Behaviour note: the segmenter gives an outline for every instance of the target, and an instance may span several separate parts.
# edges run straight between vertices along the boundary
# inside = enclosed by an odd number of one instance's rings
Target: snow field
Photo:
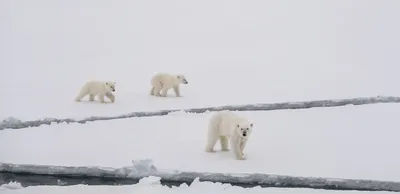
[[[33,120],[46,117],[67,118],[79,118],[93,116],[112,116],[135,111],[201,107],[222,105],[347,98],[386,95],[400,96],[397,84],[400,60],[397,53],[400,43],[400,29],[390,21],[399,21],[398,7],[400,3],[396,1],[356,0],[343,1],[331,0],[275,1],[255,0],[251,2],[240,0],[206,0],[199,2],[187,2],[183,0],[173,0],[168,2],[157,0],[131,2],[126,0],[110,1],[103,0],[71,1],[38,0],[34,2],[27,0],[1,0],[0,5],[0,81],[2,90],[8,95],[1,95],[0,106],[0,119],[11,116],[21,120]],[[74,99],[83,83],[90,79],[117,81],[116,103],[104,105],[84,103],[75,103]],[[181,88],[183,98],[156,99],[149,97],[150,78],[156,72],[184,73],[190,84]]]
[[[49,117],[78,119],[93,116],[113,116],[132,112],[242,104],[363,97],[380,95],[399,96],[400,28],[395,23],[400,20],[400,1],[354,0],[341,1],[333,0],[272,1],[216,0],[191,1],[181,0],[162,1],[158,0],[141,1],[75,0],[64,1],[48,0],[1,0],[0,6],[0,84],[2,93],[0,101],[0,120],[9,117],[25,120],[34,120]],[[127,166],[132,159],[152,158],[158,168],[218,172],[254,172],[284,174],[302,176],[327,176],[345,178],[361,178],[400,181],[400,159],[397,155],[399,105],[393,104],[262,112],[241,112],[255,122],[255,131],[245,151],[248,157],[247,161],[235,161],[230,153],[207,154],[203,151],[209,114],[173,114],[163,117],[137,118],[79,124],[61,124],[28,129],[0,131],[0,161],[18,163],[72,165]],[[5,192],[28,193],[62,192],[90,193],[139,191],[143,193],[164,192],[224,193],[249,192],[245,188],[231,190],[217,184],[206,184],[210,186],[173,189],[159,186],[90,187],[86,186],[58,187],[35,187]],[[90,79],[117,81],[116,104],[76,103],[74,99],[83,83]],[[190,84],[181,88],[182,98],[161,98],[149,97],[150,79],[155,72],[185,73]],[[315,192],[307,189],[267,189],[273,192]]]
[[[400,144],[397,140],[398,132],[397,116],[400,112],[400,104],[377,104],[361,106],[350,106],[331,108],[317,108],[305,110],[290,110],[259,112],[236,112],[254,121],[254,131],[245,150],[248,160],[240,161],[234,159],[231,152],[204,153],[207,126],[210,113],[200,114],[190,114],[179,112],[160,117],[148,117],[106,121],[90,122],[86,124],[62,124],[15,130],[6,130],[0,131],[0,145],[1,161],[10,163],[52,165],[73,166],[102,166],[119,167],[131,165],[131,160],[137,160],[151,158],[159,169],[165,169],[185,171],[234,173],[263,173],[300,176],[370,179],[393,181],[400,181],[398,164],[400,160],[394,153],[396,149]],[[216,149],[220,149],[218,143]]]

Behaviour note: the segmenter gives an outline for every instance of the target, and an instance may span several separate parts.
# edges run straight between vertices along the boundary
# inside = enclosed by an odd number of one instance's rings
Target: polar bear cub
[[[217,141],[220,140],[221,148],[222,151],[229,151],[228,145],[229,141],[234,155],[238,160],[242,160],[246,159],[243,153],[243,151],[250,135],[251,135],[253,127],[253,123],[246,119],[237,115],[232,112],[228,111],[221,111],[214,114],[210,119],[208,128],[207,139],[206,152],[215,152],[214,147]]]
[[[82,87],[79,94],[78,95],[75,100],[78,102],[79,101],[87,95],[89,95],[89,100],[93,102],[95,97],[97,94],[101,103],[105,103],[104,99],[104,95],[105,96],[110,99],[113,104],[115,100],[115,95],[111,92],[115,92],[116,82],[106,81],[108,82],[100,81],[87,81]]]
[[[173,75],[165,73],[157,73],[152,77],[151,82],[152,87],[150,93],[150,95],[166,97],[167,93],[169,89],[173,88],[174,91],[177,97],[180,97],[180,90],[179,88],[180,84],[188,84],[188,82],[183,74]]]

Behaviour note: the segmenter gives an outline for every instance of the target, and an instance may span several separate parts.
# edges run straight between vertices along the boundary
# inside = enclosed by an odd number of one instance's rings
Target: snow
[[[343,1],[331,0],[276,1],[210,0],[197,1],[175,0],[166,1],[158,0],[139,1],[73,0],[66,1],[48,0],[1,0],[0,6],[0,84],[2,93],[0,103],[0,120],[11,122],[51,118],[68,118],[79,119],[94,116],[115,116],[132,112],[231,105],[378,96],[400,96],[398,87],[400,66],[400,28],[395,23],[400,20],[400,1],[352,0]],[[210,113],[198,114],[176,113],[160,117],[137,118],[69,124],[64,123],[25,129],[0,131],[0,161],[31,164],[77,165],[122,167],[134,160],[151,158],[159,168],[213,172],[233,173],[248,172],[344,178],[361,178],[400,181],[399,157],[395,154],[400,144],[397,118],[400,108],[397,104],[371,105],[262,112],[239,112],[255,122],[255,132],[246,150],[248,161],[233,161],[231,153],[208,154],[204,152],[205,130]],[[204,183],[205,187],[195,186],[170,189],[159,185],[151,186],[92,187],[86,186],[56,187],[35,187],[5,191],[14,193],[73,192],[159,192],[191,192],[202,193],[247,192],[247,189]],[[116,80],[116,104],[84,103],[75,103],[74,99],[83,83],[89,79]],[[181,87],[182,98],[158,98],[149,96],[151,76],[156,72],[184,73],[190,83]],[[267,189],[271,192],[338,192],[301,189]],[[266,189],[255,188],[251,192],[264,192]]]
[[[182,184],[178,187],[169,188],[161,185],[159,179],[155,177],[142,178],[138,184],[126,186],[88,186],[84,185],[66,186],[61,187],[57,186],[41,186],[29,187],[22,189],[13,190],[3,189],[0,185],[0,191],[4,194],[19,194],[17,193],[30,194],[55,193],[63,194],[74,193],[83,193],[88,194],[93,193],[97,194],[114,193],[118,194],[133,193],[149,194],[158,193],[165,193],[176,194],[180,193],[213,194],[236,194],[253,193],[257,194],[272,193],[295,194],[311,194],[315,193],[330,194],[339,194],[343,193],[350,194],[361,194],[366,193],[385,194],[390,192],[376,191],[371,192],[365,191],[342,191],[322,190],[298,188],[294,189],[286,188],[263,188],[259,187],[247,188],[243,188],[226,184],[207,182],[201,182],[197,180],[193,181],[190,185]]]
[[[0,191],[8,189],[10,190],[13,189],[19,189],[23,188],[21,184],[18,182],[8,182],[10,183],[0,185]]]
[[[163,1],[159,0],[141,1],[72,0],[67,2],[50,0],[21,1],[1,0],[0,5],[0,77],[1,89],[8,95],[2,95],[0,103],[0,119],[11,116],[23,120],[33,120],[46,117],[65,118],[79,118],[93,116],[112,116],[134,111],[203,107],[222,105],[329,99],[384,95],[400,96],[398,87],[400,28],[392,23],[399,20],[399,1],[382,1],[366,0],[338,1],[334,0],[274,1],[257,0],[250,2],[238,0],[207,0],[195,2],[181,0]],[[75,103],[74,99],[83,83],[90,79],[113,80],[117,82],[115,104],[100,105],[96,103]],[[156,72],[184,73],[190,84],[182,87],[182,98],[153,98],[148,96],[150,89],[150,77]]]
[[[140,176],[142,174],[147,174],[157,172],[157,169],[154,163],[151,159],[146,159],[144,160],[132,160],[132,162],[133,166],[130,169],[130,173]]]
[[[186,171],[231,173],[263,173],[299,176],[326,177],[382,180],[389,181],[400,181],[398,164],[400,159],[394,152],[399,147],[397,117],[400,113],[400,104],[376,104],[374,105],[350,106],[331,108],[318,108],[303,110],[290,110],[259,112],[236,112],[254,122],[254,131],[245,151],[248,159],[244,161],[235,160],[231,152],[221,152],[212,154],[204,152],[208,120],[212,113],[197,114],[175,113],[160,117],[148,117],[92,122],[85,124],[60,124],[20,130],[9,129],[0,131],[0,146],[1,160],[8,163],[72,166],[90,166],[121,167],[131,165],[131,160],[152,159],[158,169],[164,169]]]

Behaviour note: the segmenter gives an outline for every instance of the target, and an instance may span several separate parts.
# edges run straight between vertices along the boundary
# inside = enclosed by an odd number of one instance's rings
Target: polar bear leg
[[[244,150],[247,140],[243,140],[240,144],[239,146],[240,152],[241,153],[243,158],[245,159],[244,153],[243,149]]]
[[[178,86],[174,86],[173,88],[175,93],[177,97],[181,97],[180,96],[179,84]]]
[[[89,94],[89,99],[90,101],[94,101],[95,95],[93,94]]]
[[[240,140],[237,138],[232,138],[230,144],[231,142],[231,145],[233,152],[234,155],[237,160],[245,160],[245,159],[241,151],[240,150]]]
[[[217,132],[218,126],[216,122],[215,124],[215,120],[211,120],[208,127],[207,139],[206,152],[215,152],[214,147],[217,142],[218,141],[219,135]]]
[[[153,92],[155,96],[160,96],[161,87],[159,86],[154,86],[154,91]]]
[[[161,81],[158,81],[152,80],[151,85],[152,83],[152,88],[150,92],[150,94],[156,96],[160,96],[160,92],[162,88],[163,85]]]
[[[213,115],[210,119],[208,126],[207,137],[207,139],[206,152],[215,152],[214,147],[220,136],[219,132],[218,134],[219,124],[219,116],[215,115]]]
[[[104,95],[109,99],[110,99],[110,100],[113,104],[115,100],[115,96],[110,92],[108,92]]]
[[[166,97],[168,92],[169,88],[163,87],[161,92],[161,96]]]
[[[207,143],[205,151],[208,152],[217,152],[214,149],[214,147],[217,141],[218,141],[218,137],[214,136],[210,136],[209,134],[207,141]]]
[[[105,103],[104,98],[104,96],[106,95],[102,94],[97,95],[99,96],[99,99],[101,103]]]
[[[84,89],[82,90],[81,90],[77,97],[76,96],[75,101],[77,101],[77,102],[81,100],[83,98],[88,94],[90,93],[85,89]]]
[[[228,137],[224,136],[221,136],[220,138],[221,150],[224,151],[229,151],[228,144],[229,144],[229,140]]]
[[[247,140],[242,140],[242,142],[241,142],[239,147],[242,154],[245,153],[243,151],[245,147]]]
[[[156,88],[152,87],[150,91],[150,95],[154,95],[154,89]]]

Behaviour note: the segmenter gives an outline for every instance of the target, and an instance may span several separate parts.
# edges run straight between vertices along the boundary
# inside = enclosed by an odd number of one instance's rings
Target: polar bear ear
[[[250,127],[253,127],[253,123],[252,124],[251,122]]]
[[[109,85],[109,83],[107,82],[104,84]]]
[[[238,128],[241,126],[238,124],[237,127]]]

